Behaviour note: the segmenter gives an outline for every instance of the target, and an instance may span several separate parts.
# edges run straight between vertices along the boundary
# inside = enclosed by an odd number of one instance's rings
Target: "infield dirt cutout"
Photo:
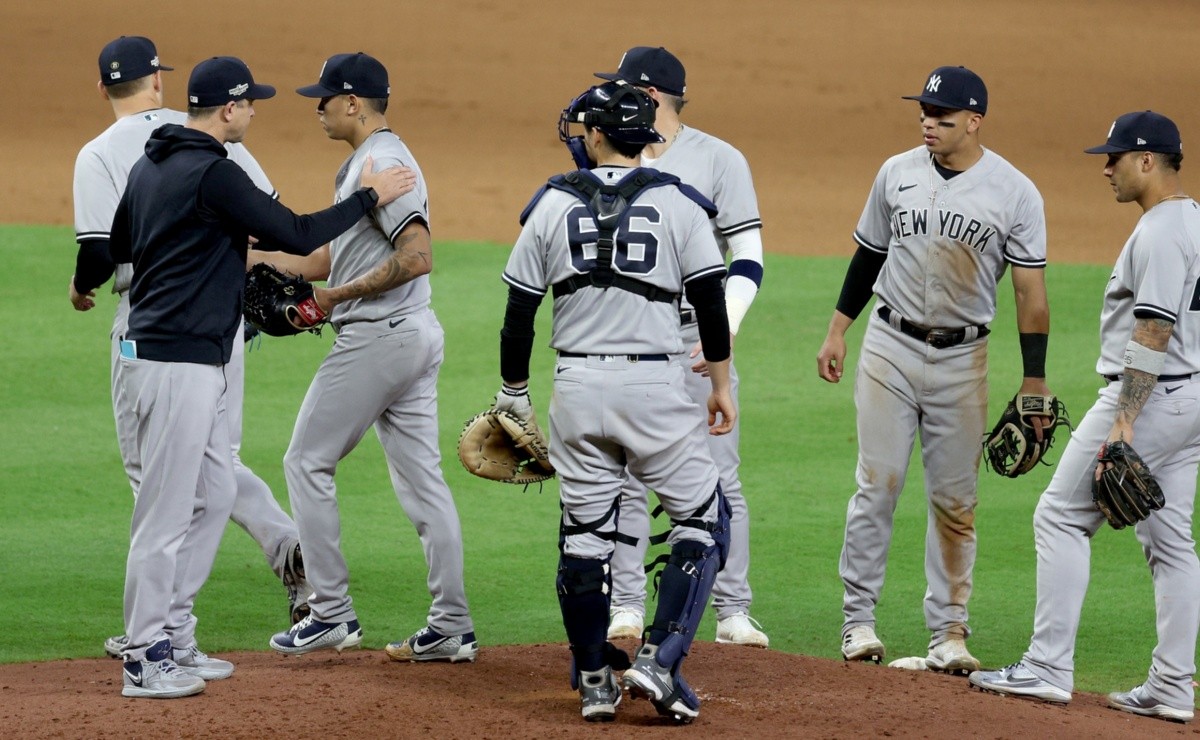
[[[1153,107],[1175,118],[1188,141],[1200,136],[1194,53],[1200,5],[1159,0],[1078,3],[1005,0],[947,6],[919,2],[699,1],[652,5],[626,0],[592,3],[469,1],[358,4],[221,0],[186,5],[134,0],[115,6],[82,0],[7,4],[1,29],[10,115],[0,154],[10,176],[0,186],[0,222],[71,224],[71,171],[78,148],[112,122],[110,110],[95,91],[97,53],[103,44],[121,34],[149,35],[175,72],[165,73],[167,106],[182,108],[189,69],[208,55],[233,54],[247,60],[257,80],[279,87],[277,98],[260,102],[247,141],[288,204],[301,212],[327,206],[336,169],[350,150],[323,137],[310,101],[291,91],[316,79],[323,59],[335,52],[365,50],[389,65],[393,94],[389,120],[410,145],[429,180],[435,239],[513,242],[519,210],[547,176],[570,167],[554,131],[559,110],[634,44],[665,45],[684,60],[691,99],[684,121],[738,145],[753,166],[768,252],[850,256],[853,230],[872,179],[886,157],[919,144],[915,104],[898,99],[917,92],[929,70],[943,64],[966,64],[984,76],[992,98],[982,140],[1031,177],[1046,198],[1051,260],[1111,263],[1138,215],[1134,207],[1114,204],[1098,158],[1083,156],[1082,148],[1102,142],[1111,119],[1126,111]],[[187,700],[123,700],[119,662],[97,659],[0,666],[0,721],[12,737],[508,737],[795,737],[1144,737],[1192,734],[1192,728],[1125,715],[1103,707],[1103,697],[1081,694],[1066,708],[970,692],[964,679],[698,641],[684,671],[704,702],[700,718],[690,729],[671,728],[644,702],[625,702],[614,725],[585,725],[567,681],[568,650],[562,645],[495,646],[490,640],[522,641],[478,625],[483,644],[478,664],[398,664],[376,650],[288,658],[264,652],[219,655],[236,663],[236,675]],[[799,629],[837,636],[838,624],[766,624],[773,638]],[[47,245],[66,282],[74,256],[73,244]],[[806,290],[806,286],[773,285],[768,273],[764,290]],[[759,598],[783,598],[758,583]]]

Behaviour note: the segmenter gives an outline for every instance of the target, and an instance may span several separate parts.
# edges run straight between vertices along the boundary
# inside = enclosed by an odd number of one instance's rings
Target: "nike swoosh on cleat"
[[[1170,394],[1178,390],[1184,386],[1181,385],[1177,385],[1179,386],[1169,387],[1165,389],[1166,394]]]
[[[901,192],[917,187],[916,183],[907,186],[903,185],[899,186],[898,191]]]
[[[329,634],[333,630],[327,630],[307,638],[303,638],[299,635],[296,636],[293,641],[295,647],[303,647],[316,640]]]
[[[136,685],[140,686],[142,682],[142,678],[141,675],[135,675],[131,673],[127,670],[123,670],[124,674],[130,681]]]

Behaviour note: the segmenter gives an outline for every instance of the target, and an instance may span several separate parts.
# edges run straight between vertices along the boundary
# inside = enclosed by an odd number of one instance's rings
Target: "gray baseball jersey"
[[[1123,369],[1122,354],[1132,335],[1134,311],[1175,322],[1163,373],[1135,421],[1133,445],[1162,487],[1166,505],[1133,528],[1149,564],[1154,585],[1157,641],[1143,689],[1156,701],[1176,709],[1194,709],[1195,650],[1200,620],[1200,569],[1192,528],[1200,445],[1200,332],[1196,322],[1200,305],[1200,206],[1192,199],[1160,203],[1144,213],[1118,259],[1107,287],[1101,319],[1101,355],[1097,367],[1104,374],[1117,374]],[[1037,601],[1032,639],[1022,662],[1037,676],[1061,689],[1072,691],[1075,643],[1088,582],[1092,537],[1107,521],[1092,503],[1091,488],[1097,453],[1109,435],[1118,410],[1121,382],[1112,382],[1100,390],[1098,400],[1075,429],[1033,516],[1037,557]]]
[[[750,167],[742,153],[725,141],[694,128],[683,126],[665,153],[657,159],[642,158],[642,165],[675,175],[713,202],[719,210],[710,223],[723,259],[729,259],[729,237],[746,230],[762,228]],[[740,418],[730,434],[708,437],[708,446],[720,472],[722,489],[731,507],[731,538],[726,561],[713,586],[713,608],[721,619],[749,610],[753,595],[748,580],[750,548],[748,511],[739,474]],[[611,564],[613,585],[612,608],[644,612],[646,575],[643,566],[651,528],[647,488],[632,477],[623,488],[620,518],[621,532],[637,539],[635,546],[617,542]],[[684,378],[689,394],[702,410],[711,388],[707,378],[688,370]],[[693,317],[682,326],[683,352],[674,360],[689,367],[694,361],[687,356],[700,337]],[[737,368],[731,365],[732,392],[735,403],[739,403]],[[685,299],[681,303],[685,311],[691,307]]]
[[[1042,198],[1031,181],[1000,156],[985,148],[982,158],[966,171],[946,181],[935,171],[931,155],[923,145],[889,159],[878,173],[853,237],[862,246],[888,255],[873,290],[882,302],[910,321],[925,327],[956,327],[987,324],[995,315],[996,287],[1008,264],[1024,267],[1044,267],[1046,259],[1046,230]]]
[[[669,291],[681,291],[684,281],[725,270],[724,263],[712,237],[700,238],[699,231],[710,235],[706,213],[674,187],[656,187],[643,192],[629,212],[629,241],[626,252],[614,255],[614,271]],[[678,353],[684,348],[679,333],[679,314],[673,303],[653,302],[625,290],[582,290],[556,302],[552,327],[551,346],[557,350],[586,354],[639,354]],[[503,277],[511,285],[537,295],[545,295],[548,286],[591,269],[596,259],[596,225],[586,206],[578,198],[557,190],[548,190],[530,214],[515,245]],[[631,170],[604,166],[592,171],[605,182],[617,183]]]
[[[958,329],[988,324],[995,316],[997,284],[1009,264],[1032,268],[1045,266],[1046,231],[1041,196],[1029,180],[994,152],[984,149],[981,158],[967,170],[948,178],[937,171],[929,150],[921,146],[888,159],[876,177],[853,238],[861,246],[887,256],[873,290],[892,312],[893,325],[871,312],[856,370],[855,387],[859,454],[856,470],[857,492],[851,497],[839,570],[844,586],[844,636],[853,626],[874,626],[874,609],[882,591],[894,511],[906,477],[912,449],[919,433],[930,513],[926,536],[925,622],[932,635],[929,647],[969,635],[967,604],[971,591],[976,548],[974,519],[978,466],[987,410],[987,340],[970,331],[968,342],[939,348],[900,331],[899,317],[925,328]]]
[[[371,135],[343,164],[336,177],[335,203],[353,194],[359,187],[363,165],[368,156],[373,157],[376,171],[399,165],[408,166],[418,173],[417,186],[409,193],[381,208],[376,208],[369,218],[362,220],[330,244],[331,270],[328,283],[331,287],[342,285],[365,274],[374,268],[392,252],[394,239],[410,222],[419,221],[429,227],[428,196],[425,181],[418,165],[405,143],[390,130],[384,129]],[[374,321],[411,312],[429,305],[431,294],[428,276],[422,276],[378,295],[349,301],[335,306],[331,320],[337,326],[356,321]]]
[[[187,114],[163,107],[120,118],[80,150],[76,160],[73,185],[76,241],[81,242],[91,239],[108,239],[114,213],[126,186],[130,169],[144,153],[144,146],[152,131],[167,123],[182,124],[186,123]],[[229,158],[239,164],[262,191],[276,195],[271,183],[259,164],[242,144],[226,144]],[[122,293],[129,289],[133,265],[125,263],[116,265],[113,293]]]
[[[349,570],[340,546],[341,531],[334,476],[339,461],[354,449],[372,425],[382,445],[397,499],[418,533],[428,563],[427,584],[432,600],[426,624],[444,636],[464,635],[474,629],[465,592],[462,533],[455,503],[440,466],[438,442],[437,380],[444,353],[444,333],[431,307],[428,276],[421,276],[379,295],[338,304],[332,316],[338,337],[313,379],[300,410],[284,462],[291,503],[303,544],[306,576],[315,594],[309,599],[314,619],[339,624],[357,619],[349,592]],[[368,215],[331,243],[331,288],[368,273],[394,252],[393,239],[415,219],[429,226],[426,183],[420,169],[404,142],[385,128],[372,134],[341,166],[335,180],[338,202],[358,189],[362,166],[369,154],[377,171],[400,164],[417,171],[417,185],[412,192]]]

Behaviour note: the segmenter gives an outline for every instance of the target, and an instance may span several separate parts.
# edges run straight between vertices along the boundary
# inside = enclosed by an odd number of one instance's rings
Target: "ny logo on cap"
[[[249,83],[242,83],[228,90],[228,94],[232,96],[239,96],[244,94],[248,91],[249,87]]]
[[[150,61],[150,66],[158,68],[160,64],[158,56],[154,56]]]
[[[929,79],[926,88],[929,92],[937,92],[940,86],[942,79],[940,75],[934,74]]]

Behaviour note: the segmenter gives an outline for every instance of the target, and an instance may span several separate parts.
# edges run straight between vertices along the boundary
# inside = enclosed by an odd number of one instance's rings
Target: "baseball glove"
[[[492,408],[474,416],[466,422],[459,438],[458,457],[468,472],[486,479],[521,485],[544,481],[554,476],[555,470],[548,457],[548,444],[534,417],[526,421],[511,413]]]
[[[1043,459],[1052,444],[1055,429],[1060,425],[1071,427],[1064,404],[1053,395],[1017,394],[1007,405],[999,420],[991,432],[985,436],[983,443],[985,461],[990,468],[1003,476],[1013,478],[1028,472],[1038,463],[1050,464]],[[1043,416],[1042,441],[1038,441],[1036,433],[1028,418],[1034,415]]]
[[[1161,509],[1165,503],[1163,492],[1149,469],[1132,447],[1123,441],[1116,441],[1102,445],[1097,457],[1097,464],[1111,463],[1112,467],[1103,471],[1098,480],[1093,479],[1092,491],[1093,501],[1115,530],[1147,519],[1153,511]]]
[[[282,273],[267,263],[258,263],[251,267],[246,276],[243,314],[245,319],[262,332],[272,336],[291,336],[306,330],[318,334],[328,315],[317,304],[311,284],[302,278]]]

